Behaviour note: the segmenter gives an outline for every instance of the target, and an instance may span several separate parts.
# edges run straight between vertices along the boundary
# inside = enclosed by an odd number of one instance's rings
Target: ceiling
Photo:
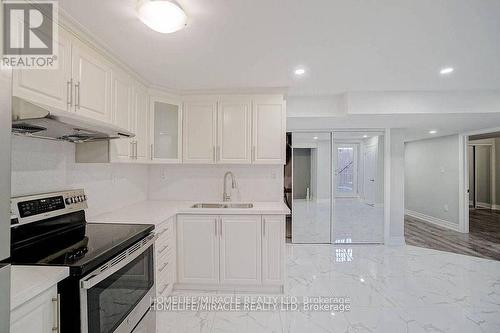
[[[135,10],[136,0],[59,0],[60,6],[92,33],[117,56],[152,84],[180,91],[199,91],[221,89],[234,90],[275,87],[287,87],[290,95],[334,94],[346,91],[492,89],[500,89],[500,0],[471,0],[374,0],[366,1],[344,0],[177,0],[187,13],[189,19],[187,28],[172,34],[160,34],[149,29],[137,18]],[[439,75],[439,69],[446,66],[454,66],[455,72],[445,78]],[[298,65],[307,68],[306,74],[299,78],[294,77],[293,71]]]

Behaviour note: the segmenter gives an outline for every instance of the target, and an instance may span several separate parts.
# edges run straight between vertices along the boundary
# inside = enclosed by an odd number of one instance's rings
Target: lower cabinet
[[[157,297],[162,297],[167,296],[171,293],[176,277],[176,257],[175,234],[175,217],[173,217],[157,226],[156,233],[158,237],[155,243],[155,265],[156,269],[155,274],[155,279],[156,293]]]
[[[284,216],[276,215],[223,215],[219,216],[207,215],[179,215],[177,221],[177,244],[178,282],[181,288],[203,288],[245,290],[251,290],[266,287],[277,289],[283,287],[284,273],[284,248],[285,244],[284,223]]]
[[[36,333],[59,332],[59,304],[57,290],[57,286],[54,286],[40,294],[27,302],[12,310],[11,314],[10,333]]]

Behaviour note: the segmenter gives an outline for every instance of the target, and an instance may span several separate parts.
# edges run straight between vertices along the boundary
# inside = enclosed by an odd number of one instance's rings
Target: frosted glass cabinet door
[[[151,159],[155,161],[166,163],[181,163],[181,153],[182,149],[181,142],[182,135],[181,131],[182,127],[182,115],[180,103],[170,102],[165,100],[153,99],[151,105],[151,128]]]

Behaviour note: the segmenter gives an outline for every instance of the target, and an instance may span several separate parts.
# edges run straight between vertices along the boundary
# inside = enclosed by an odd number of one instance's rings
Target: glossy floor
[[[299,333],[334,332],[468,332],[500,332],[500,262],[411,246],[397,247],[388,247],[381,245],[287,245],[287,265],[286,294],[298,296],[346,296],[351,299],[351,312],[228,312],[158,312],[158,332],[295,332]]]

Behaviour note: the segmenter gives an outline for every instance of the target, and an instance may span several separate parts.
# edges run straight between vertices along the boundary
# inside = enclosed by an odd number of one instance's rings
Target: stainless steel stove
[[[58,284],[61,304],[61,332],[104,333],[128,333],[137,331],[154,333],[154,313],[150,310],[154,294],[154,242],[153,225],[107,223],[103,224],[87,223],[85,216],[87,205],[87,198],[83,190],[66,191],[11,198],[11,260],[12,264],[68,266],[70,270],[70,277]]]

